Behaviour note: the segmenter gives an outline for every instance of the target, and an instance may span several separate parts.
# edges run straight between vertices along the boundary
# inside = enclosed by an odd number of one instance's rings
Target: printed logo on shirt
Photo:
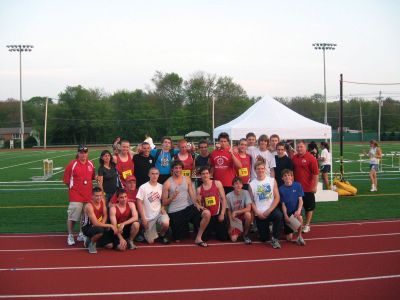
[[[267,184],[257,185],[257,191],[256,191],[258,198],[259,201],[265,201],[272,198],[272,194],[271,187],[269,183],[265,183]]]
[[[220,156],[218,158],[217,156],[216,163],[216,164],[220,166],[224,165],[224,158]]]
[[[151,192],[148,196],[148,198],[147,198],[150,203],[154,202],[155,201],[160,201],[161,197],[161,195],[157,192]]]

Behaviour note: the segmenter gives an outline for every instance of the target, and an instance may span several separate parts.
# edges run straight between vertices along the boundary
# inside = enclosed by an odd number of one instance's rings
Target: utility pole
[[[360,116],[360,125],[361,137],[361,141],[364,141],[363,131],[363,127],[362,112],[362,107],[361,105],[362,101],[359,102]]]
[[[48,97],[46,97],[45,110],[45,116],[44,133],[44,149],[46,149],[47,145],[47,122],[48,106]]]
[[[381,94],[383,93],[380,91],[379,90],[378,105],[379,106],[378,113],[378,140],[380,143],[381,139],[381,107],[383,106]]]

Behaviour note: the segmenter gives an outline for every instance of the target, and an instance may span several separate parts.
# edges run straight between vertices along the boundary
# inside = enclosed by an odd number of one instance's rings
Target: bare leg
[[[199,227],[198,232],[196,236],[195,243],[199,243],[202,242],[202,236],[210,221],[211,215],[209,210],[203,210],[202,214],[201,215],[201,221]]]
[[[307,211],[306,214],[306,225],[310,225],[313,213],[313,211]]]
[[[248,235],[252,220],[252,214],[250,212],[246,212],[244,215],[245,220],[244,225],[243,232],[244,236],[247,236]]]
[[[74,227],[74,226],[76,222],[71,220],[67,220],[67,224],[68,234],[73,234],[74,230],[73,231]]]

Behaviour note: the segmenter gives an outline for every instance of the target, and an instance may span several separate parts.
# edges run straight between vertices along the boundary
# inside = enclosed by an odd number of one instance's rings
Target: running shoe
[[[303,228],[302,232],[305,233],[307,233],[311,231],[310,226],[311,225],[305,225]]]
[[[252,241],[248,236],[244,236],[243,239],[244,243],[248,245],[252,244]]]
[[[134,244],[133,240],[129,240],[127,241],[128,249],[133,250],[134,250],[138,247]]]
[[[271,244],[274,249],[280,249],[281,247],[281,246],[278,240],[274,238],[271,239]]]
[[[88,246],[88,250],[90,254],[95,254],[97,253],[96,244],[97,243],[94,243],[90,242]]]
[[[92,240],[88,237],[85,237],[84,243],[84,247],[87,248],[88,248],[91,241]]]
[[[75,242],[73,234],[68,234],[67,243],[69,246],[75,245]]]
[[[81,232],[80,231],[77,237],[77,241],[81,241],[79,242],[85,241],[85,235]]]
[[[169,244],[170,242],[166,235],[162,236],[160,236],[159,241],[163,244]]]
[[[296,243],[300,246],[305,246],[306,244],[303,238],[299,236],[296,241]]]

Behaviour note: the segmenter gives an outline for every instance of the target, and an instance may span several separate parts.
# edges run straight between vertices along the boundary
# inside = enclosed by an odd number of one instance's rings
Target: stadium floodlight
[[[22,90],[22,62],[21,58],[22,56],[22,52],[31,52],[34,46],[32,45],[8,45],[6,46],[10,52],[19,52],[20,82],[20,129],[21,145],[21,149],[24,149],[24,130],[23,111]]]
[[[325,58],[325,50],[335,50],[337,44],[329,43],[315,43],[311,45],[317,50],[323,50],[323,58],[324,78],[324,91],[325,109],[324,120],[324,124],[328,124],[327,117],[327,105],[326,86],[326,77]]]

